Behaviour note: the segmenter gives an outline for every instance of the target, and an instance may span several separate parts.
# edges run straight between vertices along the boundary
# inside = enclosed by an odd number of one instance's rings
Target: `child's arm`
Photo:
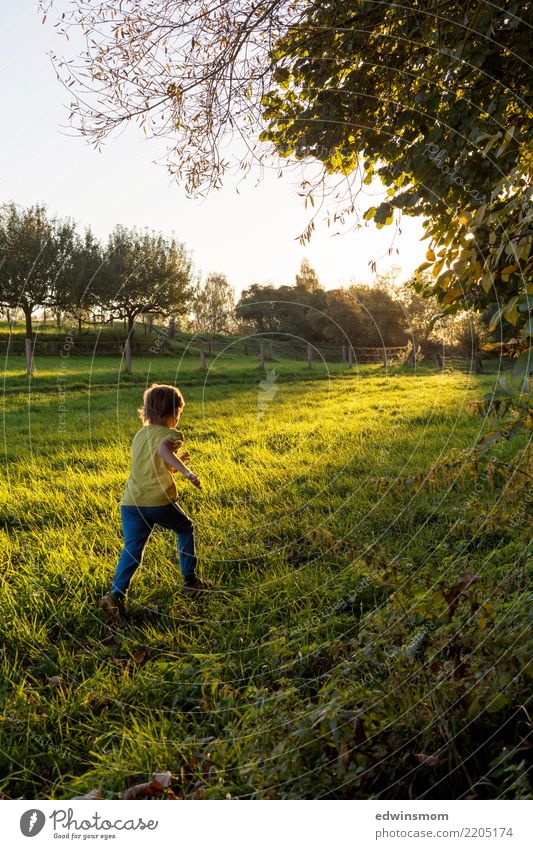
[[[170,440],[165,440],[160,443],[157,452],[161,459],[173,470],[182,473],[192,484],[198,488],[201,488],[201,483],[199,478],[190,470],[183,463],[174,453],[172,449],[174,444],[174,442]]]

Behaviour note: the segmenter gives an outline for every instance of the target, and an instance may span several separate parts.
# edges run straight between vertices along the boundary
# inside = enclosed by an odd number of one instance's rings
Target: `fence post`
[[[26,369],[29,375],[33,374],[33,368],[32,345],[32,339],[28,337],[25,340],[25,347]]]
[[[385,369],[387,369],[388,365],[388,360],[387,349],[384,345],[383,352],[383,364]]]
[[[351,368],[353,364],[353,349],[351,343],[348,346],[348,367]]]
[[[344,344],[342,347],[342,362],[345,363],[346,363],[347,359],[346,352],[346,347]]]
[[[309,368],[312,368],[312,347],[310,343],[308,343],[307,348],[307,363]]]
[[[264,349],[263,342],[259,342],[259,354],[260,368],[263,369],[265,368],[265,362]]]
[[[269,360],[272,361],[273,359],[273,347],[272,340],[269,340],[268,344],[269,348],[268,357],[269,355]]]
[[[206,363],[205,354],[204,341],[200,339],[200,367],[203,371],[207,370]]]
[[[214,352],[213,351],[212,341],[210,337],[208,340],[208,352],[210,355]]]
[[[124,348],[124,354],[126,373],[131,374],[132,372],[131,357],[131,344],[129,336],[125,341]]]
[[[247,356],[249,355],[248,347],[247,343],[244,343],[244,355]]]
[[[444,363],[443,358],[440,352],[436,352],[435,354],[435,358],[437,367],[442,371],[444,367]]]

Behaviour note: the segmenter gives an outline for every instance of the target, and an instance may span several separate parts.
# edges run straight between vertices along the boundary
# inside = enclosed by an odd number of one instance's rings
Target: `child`
[[[183,434],[175,428],[185,403],[179,389],[172,386],[155,384],[144,392],[142,408],[138,410],[143,426],[133,438],[130,473],[121,502],[121,517],[125,542],[113,579],[111,592],[102,598],[101,605],[108,619],[125,616],[125,596],[132,577],[141,562],[146,543],[155,524],[176,532],[181,571],[184,578],[184,593],[191,593],[209,588],[209,584],[195,577],[196,561],[193,525],[191,520],[176,503],[176,488],[171,472],[181,472],[196,488],[201,488],[200,479],[183,464],[190,458],[186,452],[176,457],[175,451],[183,444]]]

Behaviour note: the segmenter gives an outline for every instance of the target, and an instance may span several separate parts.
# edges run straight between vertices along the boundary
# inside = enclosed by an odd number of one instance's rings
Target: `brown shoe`
[[[207,581],[204,581],[199,578],[195,576],[194,577],[185,579],[185,582],[183,588],[183,593],[187,595],[191,595],[203,591],[209,590],[213,588],[211,583]]]
[[[126,615],[124,597],[118,593],[112,592],[107,594],[101,599],[100,606],[104,613],[107,622],[110,623],[116,620],[123,621],[126,619]]]

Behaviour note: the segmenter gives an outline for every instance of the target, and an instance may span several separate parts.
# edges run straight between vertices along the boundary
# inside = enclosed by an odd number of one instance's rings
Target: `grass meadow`
[[[531,646],[527,641],[533,598],[528,585],[527,436],[492,446],[496,466],[487,472],[473,464],[472,450],[487,423],[465,411],[465,403],[492,389],[497,376],[408,367],[307,365],[291,360],[269,363],[265,374],[253,360],[227,354],[210,359],[207,373],[200,372],[196,357],[136,358],[133,375],[120,374],[118,358],[73,356],[67,349],[63,357],[36,357],[36,375],[27,378],[20,355],[5,359],[0,549],[1,576],[0,791],[8,798],[66,799],[98,790],[104,798],[117,798],[158,771],[173,775],[164,798],[525,798],[531,796],[526,767]],[[178,480],[179,502],[195,521],[200,572],[215,583],[216,591],[196,599],[184,596],[172,534],[156,529],[129,592],[130,621],[110,631],[99,612],[99,598],[108,590],[121,545],[118,503],[128,472],[130,442],[139,425],[136,413],[145,387],[153,382],[176,382],[186,397],[181,423],[192,468],[202,478],[202,492]]]

